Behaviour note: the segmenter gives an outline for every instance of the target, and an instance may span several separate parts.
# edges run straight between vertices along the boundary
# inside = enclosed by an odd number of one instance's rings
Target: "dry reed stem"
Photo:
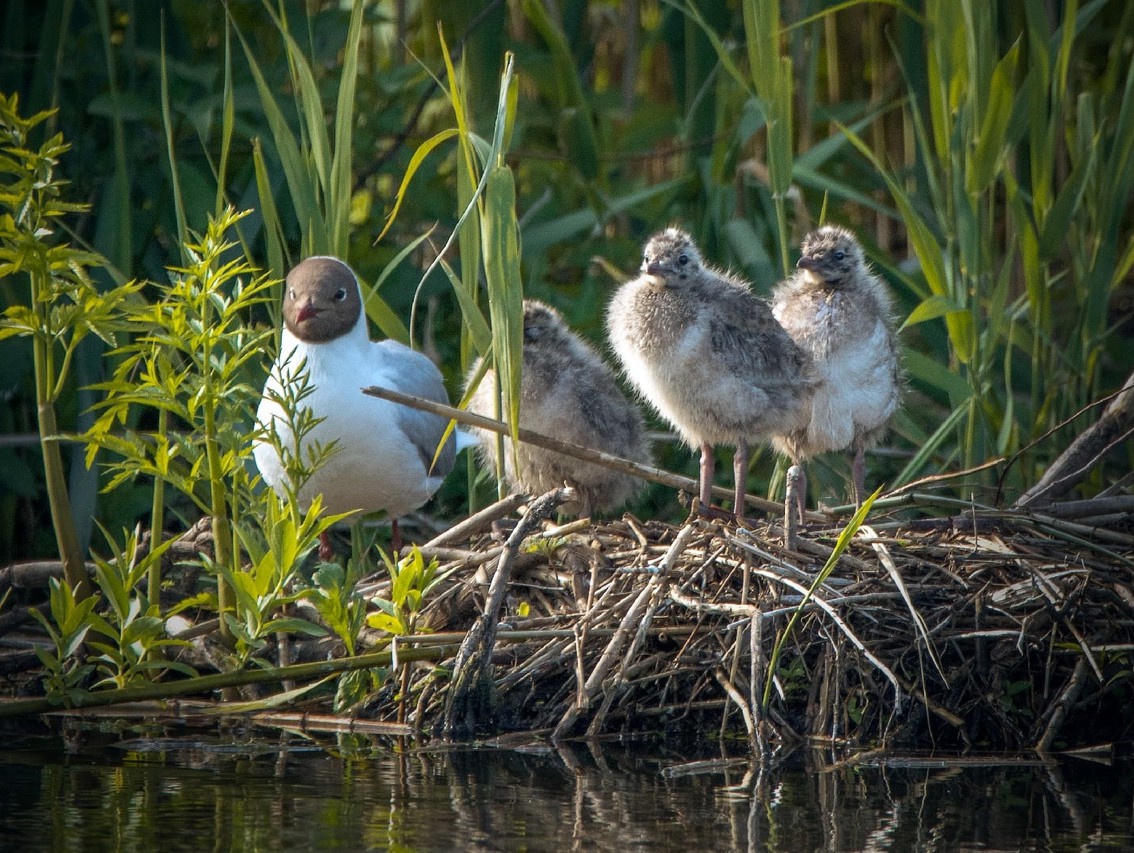
[[[454,684],[447,697],[445,716],[445,730],[448,735],[468,735],[476,732],[487,723],[493,712],[492,686],[489,680],[489,670],[501,608],[511,576],[511,568],[522,542],[535,528],[561,504],[575,499],[575,491],[569,487],[550,491],[533,502],[509,537],[493,576],[484,610],[461,644],[454,666]]]
[[[588,710],[628,636],[631,623],[635,621],[655,592],[666,583],[666,576],[688,544],[694,530],[693,523],[687,523],[677,535],[657,570],[626,612],[620,623],[616,634],[612,637],[597,664],[586,679],[581,693],[556,726],[552,736],[553,743],[559,742],[567,736],[576,723]],[[584,671],[580,665],[580,674]]]

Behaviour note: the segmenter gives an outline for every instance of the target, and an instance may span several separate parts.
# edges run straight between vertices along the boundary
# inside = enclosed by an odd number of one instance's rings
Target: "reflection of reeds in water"
[[[1123,766],[1094,764],[1089,767],[1000,756],[985,759],[863,754],[842,760],[830,750],[796,750],[769,761],[722,757],[719,744],[703,752],[648,744],[574,743],[553,750],[531,739],[471,750],[412,741],[345,736],[334,742],[284,735],[237,745],[202,738],[122,741],[110,750],[75,743],[86,762],[28,751],[4,768],[9,783],[0,793],[0,832],[13,849],[100,847],[109,837],[132,849],[164,848],[493,850],[534,849],[880,850],[903,849],[1072,849],[1088,838],[1105,849],[1127,849],[1130,844],[1132,778]]]

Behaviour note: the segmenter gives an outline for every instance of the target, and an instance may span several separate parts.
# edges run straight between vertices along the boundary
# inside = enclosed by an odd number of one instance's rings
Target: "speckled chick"
[[[326,446],[335,441],[335,450],[300,488],[297,498],[305,504],[320,493],[328,513],[388,511],[397,541],[396,518],[425,504],[454,465],[456,447],[452,437],[447,441],[435,465],[432,460],[447,426],[447,419],[362,394],[362,387],[378,385],[448,404],[440,372],[426,356],[392,340],[372,342],[368,335],[359,282],[350,267],[338,258],[319,255],[302,261],[287,275],[282,309],[284,320],[280,352],[267,381],[257,415],[262,430],[276,432],[282,445],[306,458],[313,443]],[[283,406],[284,386],[299,381],[304,370],[310,393],[299,403],[321,420],[304,438],[298,449]],[[254,444],[253,454],[264,481],[283,497],[289,493],[288,471],[273,442],[261,439]]]
[[[777,433],[774,445],[798,464],[817,453],[852,448],[854,455],[852,475],[855,504],[864,500],[865,452],[883,436],[900,399],[901,377],[891,298],[883,281],[872,272],[853,233],[839,226],[825,226],[805,236],[796,273],[776,289],[773,296],[773,313],[791,337],[809,354],[815,366],[818,381],[812,401],[810,419],[804,427]],[[800,491],[801,506],[806,494]]]
[[[691,449],[701,449],[700,498],[702,508],[710,505],[714,444],[734,445],[735,514],[743,519],[749,445],[804,428],[810,411],[811,381],[809,359],[774,319],[769,304],[752,293],[746,282],[706,265],[689,234],[673,226],[653,235],[646,244],[640,276],[618,288],[607,309],[607,327],[610,343],[635,389],[671,424]]]
[[[570,330],[562,316],[552,307],[530,298],[524,302],[524,334],[519,425],[542,434],[646,464],[652,464],[641,411],[619,389],[613,372],[595,350]],[[562,505],[562,511],[582,516],[613,511],[634,497],[643,486],[640,479],[529,444],[520,443],[513,455],[510,440],[505,441],[505,477],[510,486],[536,495],[568,483],[579,492],[580,502]],[[497,389],[494,371],[487,372],[468,404],[468,411],[495,418]],[[485,430],[471,430],[476,436],[481,463],[490,468],[495,466],[496,434]],[[467,379],[474,377],[480,363],[472,366]]]

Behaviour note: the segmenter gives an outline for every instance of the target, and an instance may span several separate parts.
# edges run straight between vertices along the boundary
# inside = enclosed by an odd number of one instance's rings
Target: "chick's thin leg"
[[[703,512],[711,506],[711,497],[712,483],[715,464],[713,447],[709,442],[702,443],[700,465],[700,493],[699,497],[700,505],[697,512]]]
[[[734,470],[734,513],[738,523],[744,521],[745,513],[745,500],[749,455],[749,449],[746,441],[742,438],[737,444],[734,456],[733,466]]]
[[[853,496],[856,508],[861,507],[864,497],[865,462],[864,451],[864,446],[856,441],[854,449],[854,455],[852,465],[852,480]]]
[[[803,521],[806,503],[807,481],[805,469],[801,464],[795,463],[789,469],[786,475],[785,490],[785,546],[792,550],[796,548],[798,530]]]

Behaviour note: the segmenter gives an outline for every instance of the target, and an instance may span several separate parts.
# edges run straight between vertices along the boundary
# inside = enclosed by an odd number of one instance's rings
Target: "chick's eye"
[[[846,256],[845,252],[841,250],[836,250],[833,254],[833,258],[837,261],[843,261]]]
[[[341,288],[335,292],[333,299],[340,302],[345,300],[347,294],[345,289]]]
[[[689,260],[688,255],[683,253],[678,257],[678,261],[679,265],[684,266],[688,264]]]

